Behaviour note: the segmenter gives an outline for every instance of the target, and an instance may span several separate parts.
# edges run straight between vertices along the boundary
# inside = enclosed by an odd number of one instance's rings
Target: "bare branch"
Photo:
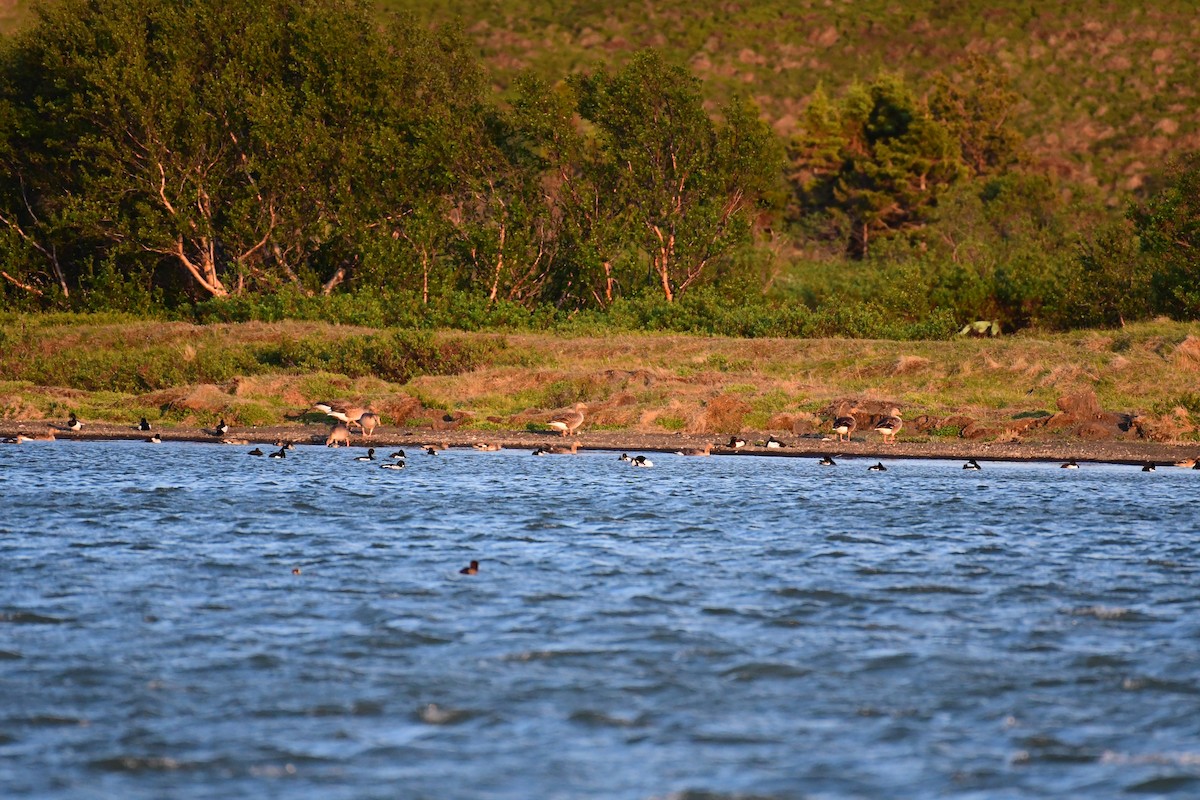
[[[0,275],[14,285],[37,296],[44,296],[44,293],[33,286],[22,282],[11,276],[5,271],[0,271]]]

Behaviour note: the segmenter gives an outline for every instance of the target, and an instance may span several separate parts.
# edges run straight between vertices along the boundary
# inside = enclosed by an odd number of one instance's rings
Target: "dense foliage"
[[[693,71],[647,49],[616,65],[568,75],[522,74],[502,96],[463,30],[389,16],[358,0],[184,0],[64,0],[41,9],[35,22],[0,47],[0,304],[14,308],[116,309],[208,319],[303,317],[384,325],[551,328],[568,324],[682,330],[741,335],[943,337],[975,318],[999,320],[1004,328],[1117,324],[1162,312],[1192,318],[1200,309],[1196,288],[1197,159],[1173,163],[1159,187],[1121,220],[1082,187],[1065,184],[1036,166],[1014,121],[1017,99],[1000,64],[974,55],[944,68],[919,85],[893,71],[810,97],[796,135],[781,142],[743,97],[714,107]]]

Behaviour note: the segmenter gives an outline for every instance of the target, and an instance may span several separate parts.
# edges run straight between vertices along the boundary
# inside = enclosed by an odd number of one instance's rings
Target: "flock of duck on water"
[[[357,428],[364,439],[368,440],[381,423],[380,416],[369,408],[336,402],[322,402],[312,406],[335,421],[325,441],[327,447],[350,446],[353,429]],[[585,420],[586,403],[576,403],[573,407],[552,416],[545,425],[563,437],[575,435]],[[54,441],[57,431],[81,432],[83,424],[72,411],[65,424],[48,426],[45,434],[30,437],[22,433],[0,440],[7,445],[31,441]],[[870,429],[881,436],[883,442],[894,444],[903,424],[899,408],[895,407]],[[854,414],[843,410],[832,420],[831,431],[839,442],[848,442],[859,426]],[[581,444],[576,440],[569,445],[539,446],[531,453],[535,456],[577,453]],[[202,430],[226,444],[249,444],[247,440],[226,438],[230,427],[222,417],[216,427]],[[257,446],[248,455],[282,459],[294,445],[277,440],[278,450],[267,453]],[[403,469],[407,460],[403,449],[392,452],[380,465],[384,469]],[[161,435],[155,431],[145,416],[132,430],[152,434],[144,440],[149,443],[162,443]],[[639,468],[653,467],[653,462],[642,455],[630,456],[623,452],[618,460]],[[676,451],[677,456],[709,456],[713,445],[707,444],[700,448],[689,448]],[[756,446],[771,449],[785,448],[787,444],[772,435],[763,441],[755,442]],[[424,454],[433,456],[451,445],[444,443],[420,445]],[[725,446],[731,450],[740,450],[748,445],[747,440],[735,434]],[[503,448],[496,443],[476,443],[471,446],[478,451],[497,451]],[[1173,466],[1200,470],[1200,459],[1184,459]],[[377,461],[376,449],[370,446],[366,454],[355,458],[359,462]],[[983,467],[972,457],[961,468],[967,471],[979,471]],[[818,464],[824,467],[838,466],[831,455],[821,456]],[[868,467],[868,471],[883,472],[889,469],[880,461]],[[1061,464],[1062,469],[1079,469],[1077,461],[1073,459]],[[1140,468],[1146,473],[1156,470],[1155,462],[1144,462]]]

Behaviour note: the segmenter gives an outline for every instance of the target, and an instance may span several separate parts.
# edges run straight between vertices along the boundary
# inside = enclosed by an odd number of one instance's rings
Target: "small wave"
[[[573,712],[568,718],[573,722],[596,727],[606,727],[627,728],[642,727],[645,723],[644,717],[640,716],[631,719],[612,715],[603,712],[584,709]]]
[[[16,624],[62,624],[75,621],[68,618],[60,618],[39,614],[34,612],[18,611],[13,612],[0,612],[0,622],[6,622]]]
[[[833,590],[817,589],[801,589],[788,587],[776,591],[775,594],[782,598],[807,600],[834,605],[849,605],[859,603],[863,601],[861,597]]]
[[[168,772],[197,767],[198,765],[182,762],[170,757],[160,756],[116,756],[110,758],[94,760],[90,763],[92,767],[109,772],[126,772],[133,773],[158,772]]]
[[[1200,689],[1192,683],[1181,681],[1166,680],[1150,677],[1129,676],[1122,681],[1122,688],[1127,691],[1154,691],[1194,695],[1200,693]]]
[[[941,594],[964,595],[978,595],[983,593],[979,591],[962,587],[934,584],[916,584],[889,587],[885,590],[892,593],[907,594]]]
[[[18,652],[12,651],[0,650],[0,661],[13,660],[19,660],[24,657]]]
[[[738,681],[750,681],[767,678],[791,678],[802,677],[810,674],[811,670],[789,664],[773,662],[753,662],[728,669],[720,673],[721,677],[729,678]]]
[[[1064,612],[1072,616],[1089,617],[1104,621],[1144,621],[1148,618],[1136,610],[1126,607],[1114,606],[1092,605],[1068,609]]]

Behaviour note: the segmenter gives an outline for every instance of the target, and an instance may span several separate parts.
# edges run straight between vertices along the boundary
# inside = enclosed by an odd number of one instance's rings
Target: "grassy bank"
[[[831,408],[844,400],[877,407],[895,403],[912,422],[902,437],[957,437],[972,423],[981,436],[999,439],[1034,435],[1025,424],[1058,413],[1060,397],[1092,393],[1105,411],[1140,415],[1145,430],[1164,441],[1195,441],[1200,427],[1200,324],[1148,323],[1120,330],[931,342],[753,339],[629,333],[602,337],[565,337],[539,333],[479,334],[378,329],[296,322],[199,325],[143,321],[115,316],[5,315],[0,320],[0,416],[8,420],[60,419],[70,411],[93,421],[134,422],[141,416],[179,426],[210,425],[218,415],[237,425],[275,425],[287,422],[324,422],[311,404],[335,397],[369,402],[389,424],[440,429],[519,430],[538,428],[547,411],[581,401],[589,403],[588,430],[663,432],[811,431],[821,429]],[[1063,436],[1064,430],[1045,429],[1036,436]]]

